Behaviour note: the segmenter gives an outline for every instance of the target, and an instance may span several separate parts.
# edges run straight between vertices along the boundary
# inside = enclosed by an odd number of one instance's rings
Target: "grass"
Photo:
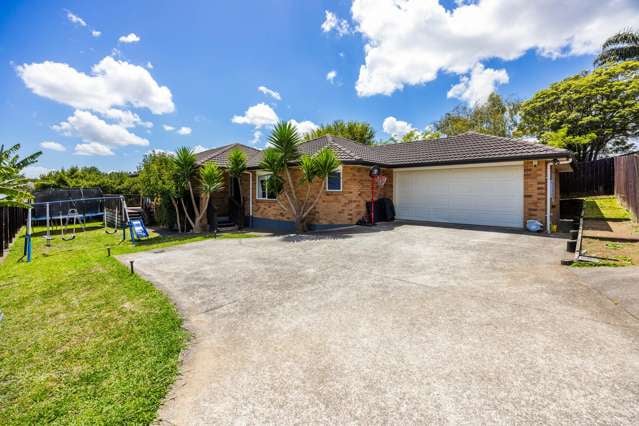
[[[586,197],[584,200],[584,219],[626,220],[632,219],[630,213],[624,208],[620,204],[615,196],[599,196],[595,197]]]
[[[121,234],[108,235],[99,227],[80,234],[72,241],[63,241],[57,236],[47,248],[41,236],[34,236],[33,263],[21,262],[23,239],[18,239],[7,257],[0,265],[0,309],[4,315],[0,325],[0,424],[40,424],[44,423],[75,424],[148,424],[154,420],[158,407],[177,373],[179,354],[187,340],[179,315],[168,299],[147,281],[131,273],[114,258],[106,256],[106,248],[111,246],[113,255],[157,248],[211,238],[205,235],[159,236],[153,233],[150,239],[136,245],[128,241],[120,243]],[[219,238],[247,238],[252,234],[222,234]]]
[[[594,266],[629,266],[639,264],[639,243],[631,241],[611,241],[603,239],[583,237],[582,246],[585,251],[585,256],[593,256],[599,258],[599,262],[575,262],[573,266],[581,267]]]

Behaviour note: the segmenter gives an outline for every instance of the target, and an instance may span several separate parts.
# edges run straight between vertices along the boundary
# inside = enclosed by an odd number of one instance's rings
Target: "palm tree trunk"
[[[195,224],[188,213],[183,198],[180,198],[180,201],[184,211],[185,216],[188,221],[192,227],[193,230],[195,230]]]
[[[195,226],[196,232],[206,232],[208,229],[204,229],[204,225],[202,222],[207,212],[208,205],[210,197],[210,194],[201,194],[200,197],[200,205],[199,212],[196,216],[195,221]]]
[[[176,219],[178,231],[178,233],[181,233],[180,213],[178,204],[174,197],[170,197],[172,203],[176,212]]]
[[[189,191],[191,199],[193,205],[195,217],[199,215],[199,210],[195,200],[194,194],[191,182],[189,181],[188,183]]]

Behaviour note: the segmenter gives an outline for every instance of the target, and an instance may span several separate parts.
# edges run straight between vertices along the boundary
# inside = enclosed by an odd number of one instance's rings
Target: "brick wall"
[[[317,188],[322,184],[322,193],[316,207],[308,216],[308,223],[317,224],[355,224],[365,213],[365,203],[370,200],[371,194],[370,179],[368,175],[369,167],[344,165],[342,173],[342,192],[328,192],[324,190],[324,183],[316,182],[311,191],[313,195],[317,194]],[[546,222],[546,160],[525,160],[524,165],[524,220],[535,219]],[[256,195],[256,172],[252,172],[253,217],[285,221],[292,221],[293,217],[288,211],[281,208],[276,200],[257,200]],[[557,225],[559,217],[559,173],[555,171],[555,189],[552,204],[552,223]],[[393,198],[393,180],[392,169],[383,169],[382,174],[387,177],[387,182],[378,197]],[[249,179],[247,174],[242,177],[242,189],[246,207],[246,214],[249,215]],[[298,197],[304,197],[306,185],[302,185],[298,190]],[[292,175],[294,181],[299,180],[299,174],[293,168]],[[280,197],[280,203],[285,204],[287,199]]]
[[[545,224],[546,222],[546,204],[547,188],[546,175],[547,161],[543,160],[526,160],[524,163],[524,221],[535,219],[540,221]],[[560,195],[559,186],[559,174],[553,167],[554,177],[554,194],[551,205],[552,218],[550,223],[558,225],[559,217],[559,199]]]
[[[324,182],[315,182],[311,190],[311,201],[321,186],[321,193],[319,201],[313,211],[309,213],[307,222],[313,224],[355,224],[365,213],[365,203],[371,199],[371,181],[368,175],[370,168],[362,166],[343,165],[342,170],[342,192],[326,192]],[[252,171],[253,175],[253,216],[259,218],[288,221],[292,221],[293,217],[288,210],[284,210],[276,200],[257,200],[256,195],[256,173]],[[377,197],[392,198],[392,170],[385,168],[382,172],[387,178],[387,182]],[[302,200],[306,195],[306,184],[299,186],[296,193]],[[291,178],[295,181],[299,181],[299,172],[293,168]],[[241,181],[248,191],[248,175]],[[286,206],[286,198],[281,195],[279,201]]]

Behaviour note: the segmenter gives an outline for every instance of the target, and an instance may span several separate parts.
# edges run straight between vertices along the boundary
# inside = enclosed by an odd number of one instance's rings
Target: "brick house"
[[[528,219],[536,219],[545,224],[557,224],[559,219],[559,173],[571,171],[569,152],[533,142],[497,137],[470,132],[461,135],[433,140],[375,146],[366,146],[341,137],[327,136],[305,142],[298,147],[301,154],[312,154],[327,146],[333,150],[343,165],[325,181],[315,183],[323,188],[319,202],[306,221],[316,228],[355,224],[366,212],[366,202],[371,200],[371,179],[368,172],[374,164],[381,168],[381,174],[387,178],[386,183],[379,191],[378,197],[392,199],[397,219],[522,228]],[[229,200],[243,198],[246,217],[250,226],[284,231],[293,229],[292,216],[277,203],[267,187],[268,173],[259,168],[263,152],[238,143],[199,153],[198,162],[214,161],[224,168],[228,154],[235,146],[245,151],[248,158],[248,170],[242,178],[239,192],[237,182],[228,181],[224,191],[216,195],[212,201],[219,215],[224,216],[229,213]],[[293,168],[293,179],[298,178]]]

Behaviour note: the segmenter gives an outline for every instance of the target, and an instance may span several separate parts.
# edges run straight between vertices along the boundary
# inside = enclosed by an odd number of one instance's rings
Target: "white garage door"
[[[400,219],[511,227],[521,228],[523,224],[523,164],[476,167],[450,168],[436,168],[406,171],[396,170],[394,178],[396,216]]]

